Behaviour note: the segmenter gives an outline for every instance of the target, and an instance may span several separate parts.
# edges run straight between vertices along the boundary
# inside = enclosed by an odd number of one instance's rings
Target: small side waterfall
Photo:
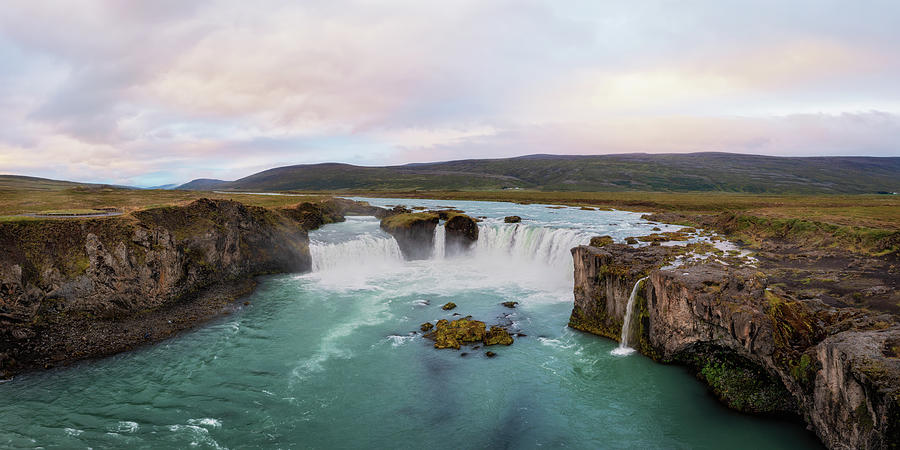
[[[618,347],[612,351],[613,354],[618,355],[628,355],[636,351],[628,345],[631,335],[634,304],[637,294],[642,282],[649,277],[645,277],[637,280],[631,292],[626,306],[626,310],[622,330],[621,339]]]
[[[446,254],[446,229],[444,225],[439,223],[435,226],[433,241],[433,248],[432,259],[443,259]]]

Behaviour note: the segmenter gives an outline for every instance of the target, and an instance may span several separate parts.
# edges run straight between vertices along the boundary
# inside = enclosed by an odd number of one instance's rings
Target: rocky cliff
[[[634,306],[631,345],[657,361],[682,363],[690,366],[721,400],[733,408],[756,413],[795,413],[802,416],[829,448],[897,448],[900,444],[900,326],[893,315],[852,308],[833,308],[817,298],[798,298],[769,281],[766,274],[755,267],[734,261],[724,264],[713,257],[688,265],[671,264],[675,257],[690,250],[684,247],[646,247],[637,249],[615,243],[602,248],[583,246],[573,249],[575,269],[575,302],[569,326],[616,340],[620,338],[627,299],[637,279],[648,277],[639,290]]]
[[[258,274],[307,271],[311,266],[307,231],[329,222],[343,220],[343,214],[366,206],[340,200],[305,204],[276,211],[230,201],[201,199],[188,205],[150,209],[125,216],[84,220],[44,220],[0,223],[0,377],[33,368],[46,367],[78,359],[109,354],[164,337],[223,310],[228,301],[250,289],[247,280]]]

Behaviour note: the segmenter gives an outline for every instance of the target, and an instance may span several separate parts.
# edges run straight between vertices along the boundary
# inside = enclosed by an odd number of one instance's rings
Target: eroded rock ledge
[[[307,231],[328,223],[343,220],[343,214],[373,214],[368,205],[341,199],[310,203],[277,210],[248,206],[235,201],[201,199],[184,206],[157,208],[111,218],[80,220],[49,220],[0,223],[0,378],[31,369],[49,367],[80,359],[111,354],[163,338],[227,310],[230,301],[250,291],[253,276],[270,273],[308,271],[311,265]]]
[[[677,248],[655,247],[634,248],[613,243],[602,248],[583,246],[572,249],[575,267],[575,303],[569,325],[574,328],[619,340],[629,293],[637,280],[647,276],[636,298],[632,334],[639,342],[631,342],[641,353],[662,362],[675,362],[689,365],[723,402],[738,410],[759,413],[794,412],[801,415],[829,448],[896,448],[900,443],[900,327],[894,315],[851,308],[835,308],[815,298],[797,298],[768,281],[767,274],[752,266],[739,267],[710,262],[663,270]]]

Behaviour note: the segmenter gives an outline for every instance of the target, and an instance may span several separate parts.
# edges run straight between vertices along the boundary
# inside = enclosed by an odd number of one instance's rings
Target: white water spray
[[[479,253],[504,253],[517,258],[540,261],[550,266],[572,269],[571,248],[589,243],[591,234],[572,229],[552,228],[521,224],[514,225],[502,224],[480,224],[479,229],[479,237],[475,247]]]
[[[369,235],[362,235],[352,240],[333,244],[314,242],[310,242],[310,253],[312,260],[312,272],[321,272],[334,269],[345,270],[349,267],[373,266],[377,267],[387,264],[401,263],[402,255],[396,240],[391,237],[384,237]]]
[[[446,230],[445,226],[439,223],[435,227],[433,239],[433,248],[432,259],[443,259],[446,254]]]
[[[645,277],[638,280],[635,284],[628,299],[622,330],[621,339],[618,347],[612,351],[612,354],[617,355],[628,355],[636,351],[628,346],[631,335],[631,331],[632,325],[634,304],[637,294],[642,282],[649,277]]]

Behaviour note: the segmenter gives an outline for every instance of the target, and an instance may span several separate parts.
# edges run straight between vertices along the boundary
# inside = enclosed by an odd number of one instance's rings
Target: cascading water
[[[627,303],[620,342],[618,347],[611,352],[613,355],[628,355],[636,351],[628,346],[630,338],[632,325],[634,304],[637,294],[642,282],[648,278],[646,277],[637,280],[632,290]]]
[[[362,235],[352,240],[336,243],[324,243],[314,241],[310,243],[310,251],[313,272],[321,272],[334,269],[345,270],[349,267],[370,266],[375,266],[402,261],[402,255],[396,240],[391,237],[385,237],[370,235]]]
[[[445,257],[446,253],[445,247],[446,245],[446,229],[443,224],[439,224],[435,227],[433,241],[433,249],[432,258],[437,259],[441,259]]]
[[[608,353],[613,344],[566,327],[572,308],[572,247],[588,243],[591,236],[610,235],[616,240],[650,233],[653,226],[634,213],[547,208],[543,205],[459,201],[452,204],[472,216],[484,216],[477,245],[460,257],[405,261],[394,238],[380,229],[377,218],[353,216],[310,232],[312,273],[275,275],[261,279],[249,306],[156,346],[147,346],[124,357],[101,359],[44,373],[26,374],[0,387],[0,448],[77,447],[141,448],[206,446],[215,448],[274,447],[357,448],[412,447],[459,434],[459,430],[497,429],[502,433],[468,433],[465,446],[478,448],[547,446],[637,448],[821,448],[801,427],[722,413],[722,408],[686,371],[636,358],[619,358]],[[487,360],[486,348],[465,351],[438,350],[418,332],[421,323],[452,318],[455,311],[524,332],[511,347],[493,346],[499,357]],[[383,206],[414,201],[407,199],[361,199]],[[446,200],[421,200],[421,204],[436,209],[447,209]],[[503,217],[516,214],[528,223],[503,224]],[[427,404],[453,405],[449,416]],[[440,306],[452,300],[459,309],[445,312]],[[509,300],[520,303],[512,310],[501,305]],[[637,286],[627,309],[635,308]]]
[[[479,237],[475,247],[478,253],[505,253],[514,257],[541,261],[550,266],[571,269],[572,263],[570,250],[574,247],[585,244],[590,241],[591,234],[572,229],[557,229],[539,226],[518,224],[514,225],[504,224],[479,224]]]

